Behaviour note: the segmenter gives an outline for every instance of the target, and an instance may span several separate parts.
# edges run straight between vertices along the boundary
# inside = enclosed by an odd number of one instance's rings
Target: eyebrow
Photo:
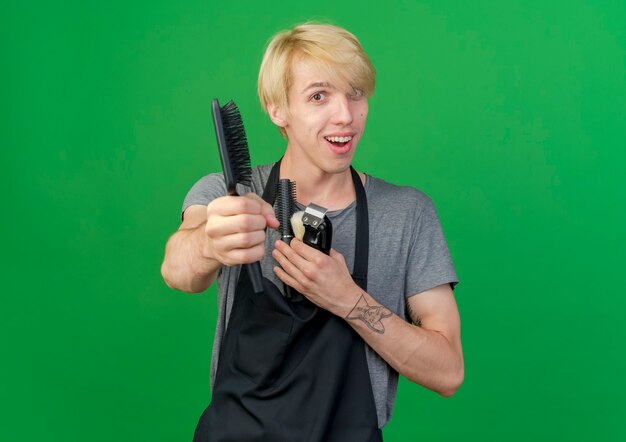
[[[329,88],[333,88],[333,87],[330,83],[326,82],[314,82],[310,84],[304,89],[303,89],[301,93],[303,93],[310,89],[315,88],[322,87]]]

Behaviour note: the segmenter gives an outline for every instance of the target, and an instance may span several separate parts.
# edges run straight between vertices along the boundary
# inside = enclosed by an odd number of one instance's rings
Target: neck
[[[297,200],[300,204],[307,205],[311,203],[317,204],[329,210],[339,210],[345,208],[355,200],[355,192],[350,169],[336,173],[329,173],[320,169],[306,160],[297,162],[288,148],[280,164],[280,178],[287,178],[296,182]]]

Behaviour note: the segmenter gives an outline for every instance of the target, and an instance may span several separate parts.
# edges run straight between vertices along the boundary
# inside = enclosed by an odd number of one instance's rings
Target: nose
[[[345,95],[341,94],[336,96],[333,117],[333,123],[341,125],[349,125],[353,122],[354,116],[353,118],[352,100]]]

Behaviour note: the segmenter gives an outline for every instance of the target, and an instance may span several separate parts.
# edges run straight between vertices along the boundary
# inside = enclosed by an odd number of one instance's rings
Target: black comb
[[[291,217],[297,209],[296,204],[296,183],[288,179],[280,179],[277,184],[276,193],[276,205],[275,212],[280,223],[279,227],[279,231],[281,235],[281,240],[286,243],[289,244],[294,236],[294,233],[291,224]],[[301,295],[285,283],[284,288],[285,298],[295,301],[301,300]]]
[[[296,183],[288,179],[280,179],[277,184],[276,195],[276,215],[280,223],[279,230],[282,240],[288,244],[289,244],[294,236],[293,230],[291,224],[291,217],[296,210]]]
[[[213,99],[212,104],[212,114],[227,192],[232,196],[238,196],[236,185],[241,184],[249,187],[251,181],[251,165],[248,144],[242,119],[238,108],[232,99],[221,108],[218,99]],[[246,265],[255,294],[263,292],[262,274],[259,262]]]

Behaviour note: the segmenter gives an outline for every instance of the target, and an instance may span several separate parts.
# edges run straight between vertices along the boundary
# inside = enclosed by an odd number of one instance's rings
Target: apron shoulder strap
[[[357,172],[351,166],[351,170],[356,196],[356,229],[355,252],[353,274],[353,278],[358,285],[365,291],[367,291],[367,281],[369,253],[369,227],[368,206],[366,194],[360,178]]]
[[[263,192],[262,198],[271,205],[273,205],[275,201],[277,185],[279,181],[280,165],[282,158],[276,162],[272,168]]]

